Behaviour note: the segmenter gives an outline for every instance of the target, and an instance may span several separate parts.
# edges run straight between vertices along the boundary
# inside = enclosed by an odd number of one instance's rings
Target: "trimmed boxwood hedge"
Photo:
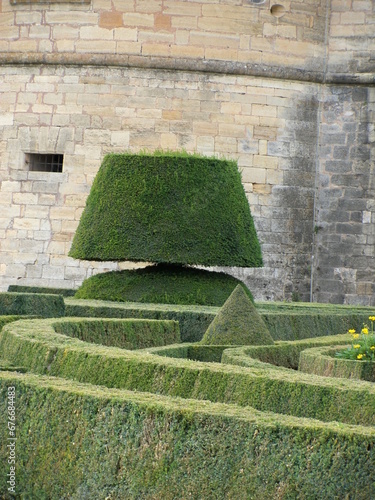
[[[150,392],[185,398],[205,399],[215,402],[233,403],[242,406],[252,406],[260,410],[320,419],[324,421],[337,420],[342,422],[369,425],[375,425],[375,386],[369,382],[333,379],[294,372],[263,363],[257,367],[246,368],[162,357],[114,348],[90,344],[55,333],[52,327],[53,320],[22,320],[4,326],[0,334],[0,349],[5,359],[23,366],[36,373],[58,376],[92,384]]]
[[[255,306],[265,322],[274,340],[295,340],[335,334],[341,334],[352,328],[361,329],[363,324],[373,312],[373,308],[353,306],[335,306],[328,304],[285,303],[256,303]],[[201,340],[208,327],[219,311],[219,307],[186,305],[150,304],[88,300],[82,300],[67,298],[65,300],[67,316],[100,317],[129,317],[159,319],[173,319],[179,321],[182,342],[197,342]]]
[[[118,500],[128,498],[172,500],[178,498],[212,499],[225,498],[300,498],[333,500],[338,498],[367,499],[375,497],[374,468],[375,464],[374,429],[259,412],[251,408],[242,408],[232,405],[187,400],[97,387],[50,377],[0,372],[0,461],[6,465],[9,455],[7,421],[7,392],[9,387],[15,387],[17,411],[17,452],[16,491],[22,493],[22,497],[55,500],[69,497],[74,500],[111,498]],[[7,466],[0,476],[0,493],[7,494]]]
[[[62,296],[50,294],[17,293],[16,293],[4,292],[0,294],[0,315],[32,315],[44,317],[60,317],[65,315],[65,304]]]
[[[320,347],[303,350],[300,355],[299,370],[305,372],[323,376],[364,380],[375,382],[375,362],[335,358],[335,353],[340,349],[329,347]]]
[[[91,299],[126,302],[157,303],[192,305],[222,306],[237,285],[241,285],[251,301],[253,301],[252,294],[241,281],[225,273],[165,264],[159,264],[140,269],[117,271],[98,274],[86,279],[76,293],[74,298],[81,299]]]
[[[269,363],[275,366],[279,366],[294,370],[298,369],[300,358],[302,351],[315,347],[329,346],[334,345],[346,345],[350,337],[346,334],[332,336],[316,337],[309,339],[304,339],[296,341],[277,341],[274,345],[268,346],[243,346],[230,349],[225,351],[222,360],[223,363],[233,364],[240,366],[254,366],[255,359],[263,363]]]
[[[209,362],[215,362],[220,363],[222,358],[223,351],[234,347],[230,345],[203,345],[195,343],[184,343],[186,344],[169,345],[171,346],[161,347],[147,348],[139,352],[147,352],[155,355],[176,358],[181,358],[198,361]]]
[[[77,290],[72,289],[63,288],[41,287],[35,286],[13,285],[9,285],[8,292],[26,293],[45,294],[50,294],[61,295],[64,297],[73,297]]]
[[[218,312],[219,308],[206,306],[157,304],[145,304],[129,302],[119,303],[108,301],[102,301],[82,299],[69,299],[65,299],[66,309],[66,316],[77,317],[129,318],[160,319],[169,319],[179,321],[181,340],[183,342],[193,342],[201,340],[203,334]]]
[[[204,345],[226,344],[233,345],[248,345],[273,344],[273,340],[267,327],[254,305],[245,292],[242,286],[237,285],[206,331],[201,341]]]
[[[92,319],[88,318],[80,320],[75,318],[70,318],[53,324],[54,330],[58,333],[77,338],[83,341],[102,345],[120,347],[126,349],[139,349],[156,346],[162,346],[175,343],[180,341],[179,323],[171,320],[119,319]]]
[[[187,154],[183,152],[156,152],[152,154],[107,154],[95,178],[69,254],[73,258],[98,261],[140,261],[160,263],[189,264],[250,267],[262,266],[261,250],[238,168],[234,161]]]
[[[17,494],[25,498],[57,499],[110,498],[174,499],[179,498],[253,498],[364,499],[375,497],[375,430],[375,386],[368,382],[323,377],[296,372],[285,367],[295,366],[301,351],[309,346],[347,343],[349,336],[344,335],[291,342],[278,342],[269,346],[250,346],[226,350],[226,346],[205,346],[189,343],[152,347],[137,351],[95,345],[56,332],[56,323],[70,330],[73,323],[89,335],[88,323],[121,323],[105,319],[66,318],[20,321],[6,324],[0,334],[0,352],[6,359],[0,361],[0,459],[7,465],[7,391],[10,386],[15,386],[17,415]],[[92,301],[76,301],[69,299],[67,309],[76,307],[80,311],[138,311],[158,314],[207,315],[215,315],[218,308],[130,304],[114,305]],[[189,361],[193,359],[218,361],[229,354],[234,358],[246,360],[246,367]],[[293,309],[308,324],[307,307],[280,306],[288,316]],[[6,469],[0,477],[0,496],[7,494]],[[7,368],[18,371],[27,369],[33,373],[24,374],[2,371]],[[263,315],[274,312],[266,304],[261,310]],[[318,330],[327,324],[324,319],[315,323]],[[284,366],[269,365],[274,359]],[[321,314],[318,307],[309,310]],[[359,314],[370,315],[364,308]],[[296,328],[291,335],[299,334]]]

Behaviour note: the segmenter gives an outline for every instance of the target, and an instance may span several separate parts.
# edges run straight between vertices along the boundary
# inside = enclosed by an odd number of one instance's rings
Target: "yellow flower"
[[[359,334],[353,334],[353,339],[358,339],[359,338]]]
[[[375,346],[371,346],[370,349],[371,350],[375,350]]]
[[[359,349],[360,348],[360,344],[356,344],[352,346],[354,347],[352,348],[356,349]]]
[[[355,329],[349,329],[349,333],[351,334],[355,334],[356,330],[355,332]]]
[[[362,333],[364,334],[368,334],[369,332],[368,328],[366,327],[362,329]]]
[[[375,321],[375,316],[371,316],[368,318],[372,321]]]
[[[357,359],[362,359],[364,355],[362,354],[358,354],[357,357]]]

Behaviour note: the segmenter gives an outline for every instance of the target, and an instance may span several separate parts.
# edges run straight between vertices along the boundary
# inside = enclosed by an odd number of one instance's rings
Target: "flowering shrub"
[[[375,335],[374,328],[375,316],[369,316],[370,324],[370,329],[367,324],[363,326],[361,333],[357,333],[354,329],[350,329],[349,333],[352,337],[352,342],[351,346],[344,350],[338,352],[334,355],[339,358],[366,361],[375,361]]]

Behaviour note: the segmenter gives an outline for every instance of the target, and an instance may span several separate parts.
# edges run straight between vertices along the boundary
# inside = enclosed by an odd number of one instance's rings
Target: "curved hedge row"
[[[167,320],[121,319],[93,319],[89,318],[78,320],[75,318],[72,318],[57,322],[52,325],[56,332],[68,336],[77,338],[83,341],[101,345],[118,347],[131,350],[157,346],[162,346],[175,343],[180,341],[179,325],[177,321]]]
[[[364,380],[375,382],[375,363],[370,361],[360,361],[356,360],[335,358],[334,356],[338,349],[330,347],[311,348],[301,352],[299,366],[299,371],[323,376]]]
[[[23,498],[74,499],[92,498],[107,499],[141,498],[147,500],[185,498],[305,498],[311,500],[346,498],[362,500],[375,497],[375,388],[373,383],[324,377],[296,372],[287,367],[296,368],[300,352],[308,347],[348,343],[347,335],[282,342],[267,346],[232,347],[191,343],[164,345],[133,351],[85,342],[62,333],[93,339],[109,329],[112,336],[122,320],[74,318],[30,320],[0,317],[0,354],[7,359],[0,360],[0,459],[5,466],[0,477],[0,496],[7,497],[8,429],[7,420],[9,388],[14,388],[17,417],[17,495]],[[121,314],[181,314],[187,324],[207,320],[217,313],[216,308],[129,304],[123,305],[68,299],[67,311]],[[228,357],[242,366],[192,361],[218,360]],[[307,306],[295,305],[301,316],[308,323]],[[273,313],[274,305],[261,305],[262,316]],[[295,307],[282,304],[286,318]],[[327,321],[315,325],[323,331]],[[96,332],[89,332],[94,323]],[[297,328],[291,335],[300,335]],[[281,331],[286,338],[291,334]],[[276,361],[282,366],[270,365]]]
[[[80,317],[121,318],[134,318],[168,320],[174,320],[179,322],[181,338],[181,342],[193,342],[201,340],[204,333],[218,312],[219,308],[206,306],[158,304],[144,304],[131,302],[119,303],[114,302],[83,299],[66,299],[66,316]]]
[[[17,458],[16,491],[22,491],[22,497],[79,500],[86,498],[121,500],[127,498],[141,498],[145,500],[187,498],[213,500],[219,498],[300,498],[333,500],[337,498],[366,499],[375,497],[374,469],[375,461],[375,429],[259,412],[253,409],[202,401],[195,401],[105,388],[49,377],[0,372],[0,461],[6,465],[9,457],[6,420],[8,387],[14,387],[17,407]],[[0,476],[0,491],[5,493],[8,487],[5,471]]]
[[[338,380],[298,373],[264,364],[246,369],[235,366],[168,358],[110,347],[98,346],[54,333],[52,320],[22,320],[5,326],[0,334],[0,349],[6,359],[37,373],[61,377],[108,387],[124,388],[186,398],[205,399],[215,402],[235,403],[241,406],[252,406],[260,410],[320,419],[324,421],[337,420],[343,422],[370,425],[375,425],[375,387],[371,383]]]
[[[153,154],[109,154],[105,157],[93,183],[88,199],[73,241],[69,256],[74,258],[98,261],[140,261],[160,263],[190,264],[249,267],[258,267],[262,265],[261,251],[249,206],[236,162],[183,153],[167,153],[157,152]]]
[[[319,346],[344,345],[348,344],[349,336],[345,334],[331,336],[317,337],[309,339],[303,339],[295,341],[277,341],[274,345],[262,346],[243,346],[226,350],[221,362],[241,366],[253,366],[255,361],[257,360],[263,363],[269,363],[273,365],[295,370],[298,369],[301,354],[304,350]]]

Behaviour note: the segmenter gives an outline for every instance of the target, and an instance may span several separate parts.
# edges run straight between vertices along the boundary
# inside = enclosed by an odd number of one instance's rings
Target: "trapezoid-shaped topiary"
[[[202,339],[201,343],[205,345],[267,345],[275,343],[265,323],[241,285],[237,285],[215,318],[209,326]]]
[[[153,154],[110,154],[106,155],[95,179],[69,253],[70,257],[96,261],[141,261],[148,262],[216,266],[258,267],[262,265],[261,251],[250,210],[236,162],[182,153],[165,153],[157,152]]]

